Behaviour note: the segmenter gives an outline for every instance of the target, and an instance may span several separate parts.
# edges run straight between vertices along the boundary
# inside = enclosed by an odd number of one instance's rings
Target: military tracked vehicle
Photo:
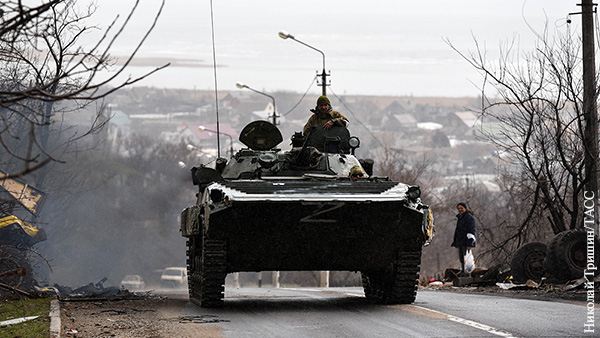
[[[357,137],[351,137],[347,128],[338,126],[328,130],[314,127],[305,135],[296,132],[291,139],[291,149],[286,151],[276,148],[284,139],[277,127],[267,121],[254,121],[243,129],[239,139],[247,147],[240,150],[228,160],[218,159],[214,168],[200,166],[192,169],[192,180],[199,188],[197,204],[183,210],[181,216],[181,233],[187,239],[188,275],[190,300],[203,307],[217,307],[223,305],[225,276],[229,273],[247,271],[360,271],[366,297],[378,303],[388,304],[411,303],[415,300],[422,246],[431,240],[433,233],[433,217],[429,206],[420,202],[420,188],[372,175],[372,160],[360,161],[353,154],[360,143]],[[349,171],[356,165],[364,170],[364,176],[356,181],[350,179]]]

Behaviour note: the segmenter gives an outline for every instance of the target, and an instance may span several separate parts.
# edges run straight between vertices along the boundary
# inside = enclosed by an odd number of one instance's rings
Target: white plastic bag
[[[464,258],[464,269],[466,273],[471,273],[475,268],[474,256],[473,255],[471,250],[470,249],[466,251]]]

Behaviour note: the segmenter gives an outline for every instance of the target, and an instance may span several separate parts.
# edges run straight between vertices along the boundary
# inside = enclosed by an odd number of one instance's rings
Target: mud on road
[[[211,316],[198,316],[191,318],[182,314],[185,306],[192,306],[186,297],[167,297],[149,296],[140,299],[112,300],[61,301],[61,337],[77,338],[124,337],[166,338],[177,337],[222,337],[222,329],[215,325],[211,325],[216,319]]]

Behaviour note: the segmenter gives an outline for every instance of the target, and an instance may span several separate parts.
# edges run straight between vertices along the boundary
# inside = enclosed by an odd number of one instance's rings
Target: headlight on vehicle
[[[420,197],[421,193],[420,188],[417,186],[411,186],[410,188],[409,186],[407,193],[406,193],[410,200],[416,200]]]
[[[216,204],[223,201],[225,197],[225,193],[222,191],[218,189],[215,189],[210,191],[210,197],[212,201],[212,202]]]

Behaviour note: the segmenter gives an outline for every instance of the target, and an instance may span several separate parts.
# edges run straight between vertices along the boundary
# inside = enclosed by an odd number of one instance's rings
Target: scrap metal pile
[[[0,295],[6,293],[14,293],[27,296],[34,290],[35,282],[30,256],[33,245],[47,239],[44,230],[22,219],[31,219],[35,220],[44,200],[44,193],[22,181],[8,176],[6,172],[0,170]]]

